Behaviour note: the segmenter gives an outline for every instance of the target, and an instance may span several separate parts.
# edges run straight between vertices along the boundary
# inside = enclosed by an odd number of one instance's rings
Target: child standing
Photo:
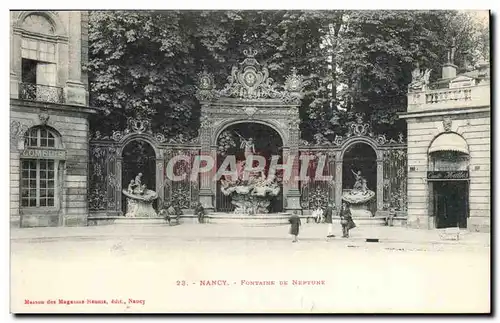
[[[291,242],[295,242],[299,241],[297,239],[299,232],[299,228],[301,225],[301,221],[299,216],[295,214],[292,214],[289,219],[289,223],[291,224],[290,230],[290,234],[294,236],[294,240]]]

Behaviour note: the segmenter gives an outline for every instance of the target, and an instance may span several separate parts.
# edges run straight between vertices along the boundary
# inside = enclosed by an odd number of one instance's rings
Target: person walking
[[[299,229],[301,225],[301,221],[299,216],[295,214],[292,214],[289,219],[289,223],[291,224],[290,230],[290,234],[294,236],[294,238],[292,242],[297,242],[298,240]]]
[[[327,239],[332,237],[336,237],[333,234],[333,217],[334,207],[332,202],[329,202],[325,210],[325,223],[327,223],[328,227],[327,235]]]
[[[343,202],[342,207],[340,214],[342,229],[343,233],[342,237],[344,238],[348,238],[349,236],[349,230],[355,228],[356,226],[352,218],[352,216],[349,208],[347,203]]]

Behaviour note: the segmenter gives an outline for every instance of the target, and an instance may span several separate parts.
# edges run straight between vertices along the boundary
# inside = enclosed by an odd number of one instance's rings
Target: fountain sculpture
[[[142,173],[139,173],[129,184],[127,189],[123,190],[123,194],[127,197],[127,209],[125,217],[134,218],[140,217],[153,218],[158,216],[156,212],[153,207],[153,202],[158,198],[158,194],[155,191],[147,189],[145,185],[141,183]]]
[[[346,192],[342,195],[342,199],[350,204],[351,213],[353,217],[370,217],[374,215],[368,210],[368,202],[375,196],[375,192],[368,189],[366,179],[361,175],[361,171],[355,172],[351,170],[354,175],[356,180],[355,183],[350,191]]]
[[[269,212],[269,206],[273,198],[279,194],[280,188],[274,175],[270,175],[266,178],[264,171],[249,173],[246,179],[244,173],[246,172],[245,167],[246,161],[237,161],[237,176],[226,176],[221,181],[221,192],[226,196],[231,196],[231,202],[235,207],[234,213],[239,214],[260,214]],[[247,140],[243,138],[238,134],[242,140],[241,148],[244,148],[245,158],[248,158],[251,154],[255,154],[255,150],[252,138]]]

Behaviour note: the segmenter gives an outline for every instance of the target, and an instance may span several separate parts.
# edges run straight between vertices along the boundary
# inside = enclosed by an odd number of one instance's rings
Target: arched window
[[[26,30],[33,32],[45,34],[54,34],[55,29],[53,25],[49,20],[42,16],[37,14],[31,14],[25,18],[23,22],[23,28]]]
[[[26,134],[25,139],[25,147],[40,147],[59,148],[59,137],[54,131],[47,127],[34,127],[29,130]]]
[[[21,45],[21,53],[22,63],[20,93],[22,99],[57,103],[62,101],[62,89],[56,88],[57,84],[57,43],[54,37],[55,32],[55,28],[51,21],[41,15],[35,14],[31,14],[26,17],[21,25],[24,31],[22,36]]]
[[[45,153],[43,150],[47,150],[60,148],[60,137],[56,132],[47,127],[35,127],[28,130],[25,136],[25,149],[38,149],[39,154],[35,154],[31,157],[21,159],[21,207],[55,207],[57,198],[58,166],[58,160],[49,158],[50,154]]]

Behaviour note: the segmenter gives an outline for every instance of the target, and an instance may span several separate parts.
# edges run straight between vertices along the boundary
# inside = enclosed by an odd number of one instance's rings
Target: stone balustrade
[[[465,108],[473,108],[490,107],[490,84],[488,83],[478,85],[466,87],[431,90],[416,92],[412,92],[408,94],[408,112],[422,112],[435,110]]]

